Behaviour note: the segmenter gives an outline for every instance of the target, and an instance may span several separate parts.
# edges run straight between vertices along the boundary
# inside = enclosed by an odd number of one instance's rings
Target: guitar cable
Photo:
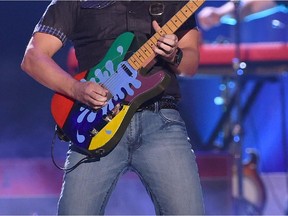
[[[57,134],[57,129],[56,131],[57,126],[56,125],[54,135],[52,140],[51,147],[51,158],[54,165],[59,169],[66,172],[70,172],[72,171],[81,164],[87,162],[91,159],[89,156],[87,156],[78,161],[76,164],[69,168],[63,167],[57,164],[57,163],[54,156],[55,146]]]

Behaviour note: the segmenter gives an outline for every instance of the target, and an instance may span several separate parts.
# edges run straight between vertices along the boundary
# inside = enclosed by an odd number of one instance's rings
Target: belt
[[[137,110],[137,112],[141,112],[145,110],[154,111],[152,112],[158,111],[162,109],[173,109],[178,110],[177,101],[175,99],[167,98],[163,98],[151,104],[145,105],[140,106]]]

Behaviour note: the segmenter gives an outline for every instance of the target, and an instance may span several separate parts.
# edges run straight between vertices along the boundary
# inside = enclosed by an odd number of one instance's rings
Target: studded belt
[[[173,109],[178,110],[177,101],[175,99],[169,98],[162,98],[160,100],[150,104],[146,105],[139,106],[141,107],[137,109],[137,112],[141,112],[145,110],[154,111],[152,112],[158,111],[162,109]]]

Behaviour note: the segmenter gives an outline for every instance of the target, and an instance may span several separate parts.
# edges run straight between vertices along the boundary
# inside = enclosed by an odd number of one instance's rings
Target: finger
[[[94,91],[90,93],[89,96],[94,100],[101,102],[106,102],[107,100],[107,94],[103,95],[105,94],[99,94],[99,93],[98,91]]]
[[[102,91],[94,90],[91,92],[93,96],[94,95],[95,95],[100,98],[107,98],[108,92],[106,91]]]
[[[176,37],[171,37],[174,39],[168,38],[168,40],[166,40],[166,43],[164,43],[160,41],[157,44],[158,48],[163,50],[167,57],[169,57],[174,54],[178,46],[178,38]]]
[[[88,100],[87,105],[93,108],[94,109],[98,109],[106,105],[107,103],[107,101],[100,101],[97,97],[97,99],[90,97]]]
[[[86,99],[87,103],[86,104],[94,108],[97,107],[105,105],[105,104],[107,100],[108,91],[104,88],[98,84],[94,83],[90,82],[92,83],[87,83],[88,86],[86,90]]]
[[[154,28],[155,32],[159,32],[157,31],[161,30],[161,28],[157,22],[158,21],[153,20],[152,22],[153,30]]]
[[[160,41],[164,43],[173,47],[178,45],[178,37],[174,34],[166,34],[168,35],[164,35],[164,36],[159,38],[159,42]]]
[[[95,90],[94,91],[100,95],[103,96],[107,96],[109,94],[109,90],[107,89],[102,85],[97,85]]]
[[[154,52],[159,55],[163,56],[167,56],[167,54],[163,51],[165,50],[158,48],[156,45],[154,48]]]
[[[173,53],[174,49],[173,47],[164,43],[159,42],[158,44],[157,42],[157,47],[164,52],[162,53],[168,55],[172,53]]]
[[[91,95],[92,96],[97,95],[94,97],[99,96],[100,96],[100,98],[106,97],[106,99],[109,92],[105,87],[96,83],[91,83],[90,89]]]
[[[178,37],[174,34],[170,34],[172,35],[166,35],[160,38],[159,37],[158,44],[156,44],[165,50],[171,53],[175,49],[178,47]]]

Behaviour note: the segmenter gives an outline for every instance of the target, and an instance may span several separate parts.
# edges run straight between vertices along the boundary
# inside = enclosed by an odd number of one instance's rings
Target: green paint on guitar
[[[101,82],[97,76],[95,76],[95,70],[100,69],[102,73],[105,71],[104,68],[106,68],[106,63],[110,61],[113,61],[113,70],[114,71],[108,70],[107,71],[110,77],[111,73],[111,72],[116,71],[117,71],[117,66],[123,61],[128,50],[134,38],[134,34],[130,32],[126,32],[117,37],[117,38],[113,43],[109,49],[105,56],[101,61],[100,63],[90,69],[85,79],[88,80],[95,78],[97,83]]]

